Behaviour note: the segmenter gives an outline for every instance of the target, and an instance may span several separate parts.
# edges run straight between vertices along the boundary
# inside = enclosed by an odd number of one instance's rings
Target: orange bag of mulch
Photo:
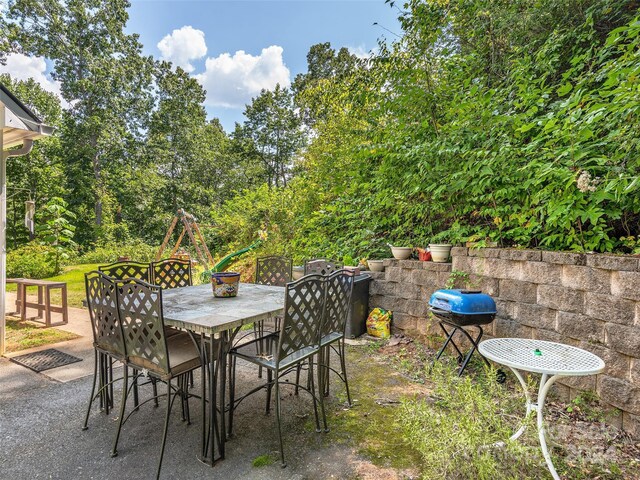
[[[390,311],[379,308],[374,308],[368,316],[366,323],[367,329],[367,333],[372,336],[382,338],[390,338],[390,325],[392,318],[392,312]]]

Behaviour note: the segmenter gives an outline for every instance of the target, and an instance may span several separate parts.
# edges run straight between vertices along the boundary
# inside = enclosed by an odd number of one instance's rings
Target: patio
[[[226,458],[211,468],[195,458],[199,450],[200,408],[192,408],[192,426],[181,423],[177,409],[172,415],[162,474],[162,478],[204,478],[301,479],[346,478],[379,479],[420,478],[421,457],[398,422],[404,401],[434,401],[433,384],[423,368],[435,352],[406,337],[394,337],[390,342],[352,341],[348,351],[350,380],[355,407],[345,409],[343,387],[337,381],[332,387],[328,411],[330,434],[315,434],[309,400],[306,396],[294,397],[292,388],[283,390],[285,447],[291,451],[286,470],[279,467],[273,411],[270,416],[263,415],[264,395],[252,396],[237,410],[235,436],[227,445]],[[0,362],[0,415],[4,420],[0,428],[3,445],[0,461],[3,476],[19,479],[44,478],[105,478],[107,471],[111,477],[150,478],[155,470],[159,448],[159,432],[162,426],[162,415],[151,415],[152,405],[146,405],[125,424],[117,458],[109,457],[114,432],[117,425],[117,412],[106,416],[93,409],[88,431],[80,431],[91,383],[92,350],[86,310],[71,309],[68,329],[85,336],[53,347],[84,358],[83,362],[37,374],[2,358]],[[607,478],[638,478],[633,462],[640,454],[640,445],[614,428],[597,421],[588,421],[577,404],[564,403],[555,398],[550,406],[548,420],[555,425],[551,435],[566,449],[554,448],[555,459],[562,459],[563,478],[574,478],[580,472],[588,477],[597,474]],[[239,383],[255,383],[255,369],[239,364]],[[471,376],[477,379],[483,373],[478,361],[471,364]],[[536,446],[533,437],[525,435],[525,444]],[[540,473],[547,474],[540,455]],[[573,405],[573,414],[566,411]]]

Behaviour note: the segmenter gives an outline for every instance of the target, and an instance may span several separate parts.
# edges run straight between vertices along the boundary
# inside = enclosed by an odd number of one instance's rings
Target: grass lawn
[[[35,325],[30,322],[23,322],[11,317],[7,317],[6,326],[6,349],[7,353],[28,349],[42,345],[51,344],[73,339],[80,337],[76,334],[53,328],[47,328]]]
[[[66,266],[62,274],[52,277],[46,278],[45,280],[67,282],[67,291],[68,303],[70,307],[75,307],[82,308],[82,301],[86,296],[85,292],[84,277],[85,273],[97,269],[98,264],[83,264],[79,265]],[[52,297],[52,303],[60,305],[61,301],[59,291],[54,291]],[[16,291],[16,284],[9,284],[6,291]],[[27,292],[35,294],[36,289],[32,287]],[[11,305],[7,309],[11,311]]]

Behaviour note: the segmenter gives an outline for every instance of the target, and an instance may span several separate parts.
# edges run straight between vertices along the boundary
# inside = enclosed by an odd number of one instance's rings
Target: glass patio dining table
[[[202,422],[201,459],[212,465],[217,461],[224,458],[226,437],[225,414],[227,355],[236,335],[243,325],[282,316],[284,309],[285,288],[241,283],[236,297],[224,298],[214,298],[209,284],[167,290],[163,291],[163,307],[165,324],[189,331],[198,346],[202,362],[202,398],[208,401],[202,401]]]

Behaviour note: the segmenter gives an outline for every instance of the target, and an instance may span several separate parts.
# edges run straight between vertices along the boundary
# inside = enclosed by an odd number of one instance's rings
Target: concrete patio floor
[[[58,328],[84,335],[78,339],[37,348],[29,351],[52,347],[82,358],[82,362],[40,373],[36,373],[0,357],[0,479],[63,479],[154,478],[158,459],[166,404],[163,397],[157,410],[149,402],[124,425],[116,458],[111,458],[110,453],[119,413],[101,414],[96,401],[93,406],[88,431],[81,430],[90,392],[93,372],[93,351],[89,324],[86,310],[72,308],[70,324]],[[306,395],[294,396],[292,387],[282,389],[283,425],[288,468],[280,468],[274,412],[267,416],[264,412],[265,395],[262,391],[251,397],[240,406],[234,419],[234,436],[227,444],[227,457],[212,468],[196,459],[200,448],[200,400],[193,398],[190,403],[192,420],[190,427],[181,421],[179,405],[174,404],[161,478],[278,479],[305,479],[354,478],[353,451],[327,441],[332,434],[316,433],[313,427],[313,413],[311,399]],[[255,367],[239,364],[238,392],[258,382]],[[253,467],[253,460],[266,454],[275,460],[271,465]],[[120,384],[116,388],[116,407],[119,406]],[[332,392],[342,391],[342,385],[334,385]],[[196,377],[196,392],[200,386],[198,373]],[[142,395],[150,396],[150,387]]]

